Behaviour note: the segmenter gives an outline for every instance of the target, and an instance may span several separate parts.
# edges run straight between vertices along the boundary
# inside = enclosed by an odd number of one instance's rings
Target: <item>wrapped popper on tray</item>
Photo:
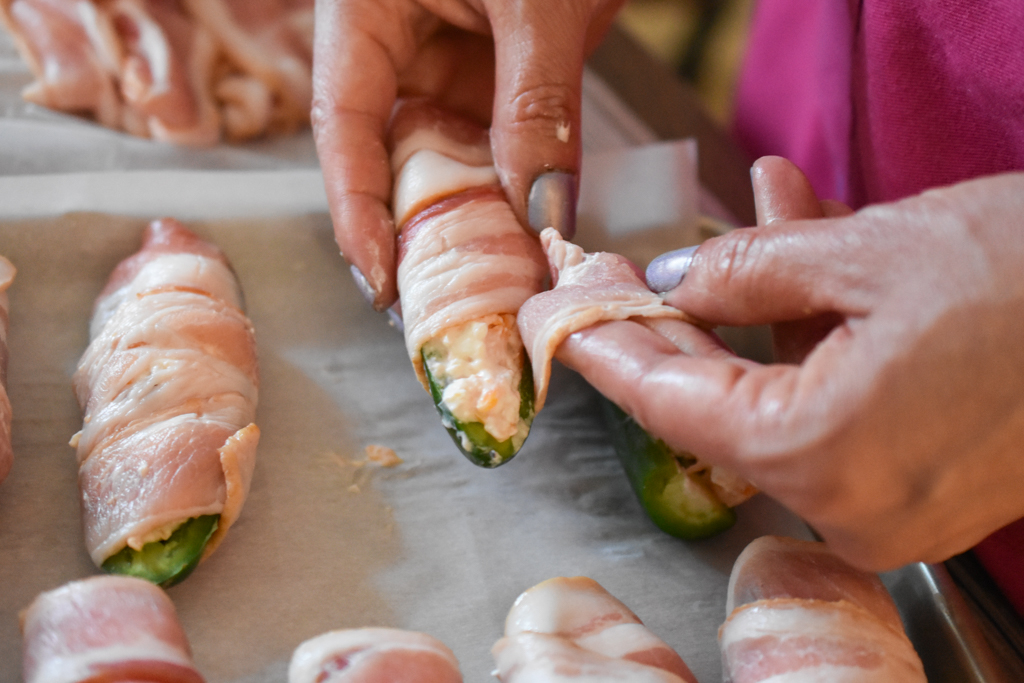
[[[642,324],[671,340],[672,326],[692,324],[684,312],[667,305],[642,282],[624,256],[604,252],[587,254],[578,246],[565,241],[551,228],[542,231],[541,238],[554,280],[552,289],[532,298],[521,307],[518,322],[532,362],[536,390],[535,407],[540,410],[545,401],[550,375],[550,365],[557,348],[569,335],[604,321],[629,320]],[[711,536],[730,527],[736,519],[732,508],[756,493],[756,488],[726,470],[703,463],[693,454],[674,451],[662,441],[650,435],[630,416],[607,400],[605,413],[615,448],[633,488],[648,515],[663,531],[682,538],[693,539]]]
[[[189,643],[170,598],[159,588],[141,579],[117,576],[96,576],[68,583],[39,595],[21,614],[23,638],[23,678],[26,683],[119,683],[131,681],[154,683],[204,683],[204,678],[195,667]]]
[[[751,542],[736,559],[729,582],[725,621],[718,632],[725,680],[749,683],[797,683],[808,681],[875,683],[924,683],[926,678],[920,658],[906,635],[896,605],[878,576],[855,569],[831,553],[824,543],[766,535]]]
[[[398,286],[408,353],[422,385],[430,392],[445,425],[459,449],[474,463],[483,467],[498,467],[516,454],[527,437],[534,414],[531,368],[515,323],[520,304],[541,290],[548,271],[537,239],[520,225],[505,197],[493,165],[487,129],[418,99],[401,103],[393,117],[390,131],[391,163],[395,178],[392,206],[398,237]]]
[[[180,581],[217,546],[239,514],[249,489],[260,432],[254,422],[259,384],[254,329],[243,312],[241,287],[224,254],[173,219],[161,219],[148,226],[141,250],[118,264],[96,302],[90,330],[90,341],[72,381],[84,415],[83,429],[71,440],[77,451],[84,532],[87,548],[94,562],[109,572],[135,575],[165,586]]]
[[[532,683],[539,681],[554,683],[611,683],[619,681],[634,683],[696,683],[696,679],[686,663],[670,646],[659,638],[623,603],[590,578],[579,576],[548,579],[522,593],[516,600],[506,617],[504,635],[492,648],[496,667],[494,675],[502,683]]]
[[[330,631],[305,641],[296,648],[289,664],[288,683],[362,683],[367,681],[414,683],[462,683],[463,678],[455,655],[445,644],[428,634],[395,628],[368,627]]]

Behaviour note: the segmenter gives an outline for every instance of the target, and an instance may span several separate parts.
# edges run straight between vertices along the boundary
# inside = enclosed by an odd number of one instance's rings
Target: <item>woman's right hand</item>
[[[314,95],[312,121],[337,241],[353,268],[358,285],[380,311],[397,300],[395,228],[389,208],[392,176],[385,136],[391,111],[398,97],[426,95],[443,107],[491,126],[491,143],[497,170],[508,199],[521,222],[529,226],[531,216],[544,215],[544,197],[570,195],[573,203],[581,153],[580,130],[581,85],[584,60],[602,38],[623,0],[317,0],[314,51]]]

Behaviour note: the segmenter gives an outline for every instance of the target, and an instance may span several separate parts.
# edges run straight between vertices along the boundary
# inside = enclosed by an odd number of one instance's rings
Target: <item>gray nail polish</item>
[[[680,284],[689,268],[695,252],[699,245],[695,245],[662,254],[651,261],[646,270],[646,279],[648,287],[655,292],[666,292],[672,290]]]
[[[527,207],[529,224],[538,233],[548,227],[554,227],[565,239],[570,239],[574,236],[576,228],[576,214],[577,184],[574,174],[562,172],[549,172],[539,176],[533,183],[530,190]]]
[[[377,293],[360,270],[355,265],[350,265],[350,271],[357,288],[369,305],[373,308]]]

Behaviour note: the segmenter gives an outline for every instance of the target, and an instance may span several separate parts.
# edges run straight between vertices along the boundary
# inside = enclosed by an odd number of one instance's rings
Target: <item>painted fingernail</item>
[[[554,227],[565,239],[572,239],[576,230],[577,181],[574,175],[566,172],[549,172],[539,176],[534,182],[529,193],[527,209],[529,225],[538,233],[548,227]]]
[[[651,261],[646,270],[646,279],[648,287],[655,292],[666,292],[672,290],[680,284],[690,267],[693,257],[699,245],[695,245],[662,254]]]
[[[377,295],[377,293],[360,270],[355,265],[350,265],[350,271],[357,288],[369,305],[373,308]]]

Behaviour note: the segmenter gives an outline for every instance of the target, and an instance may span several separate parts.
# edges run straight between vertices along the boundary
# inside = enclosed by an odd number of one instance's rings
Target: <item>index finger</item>
[[[360,271],[375,292],[374,307],[382,311],[397,300],[395,277],[395,231],[389,207],[392,177],[385,140],[386,127],[397,93],[396,66],[407,62],[415,52],[415,39],[412,29],[418,18],[411,3],[380,2],[376,0],[321,0],[316,3],[312,117],[314,137],[337,241],[345,258]]]
[[[577,0],[573,2],[505,2],[501,0],[485,0],[491,19],[495,45],[496,73],[492,130],[492,145],[497,169],[511,206],[521,222],[539,232],[553,226],[570,239],[575,229],[575,206],[582,145],[581,118],[583,63],[609,28],[623,0]]]

